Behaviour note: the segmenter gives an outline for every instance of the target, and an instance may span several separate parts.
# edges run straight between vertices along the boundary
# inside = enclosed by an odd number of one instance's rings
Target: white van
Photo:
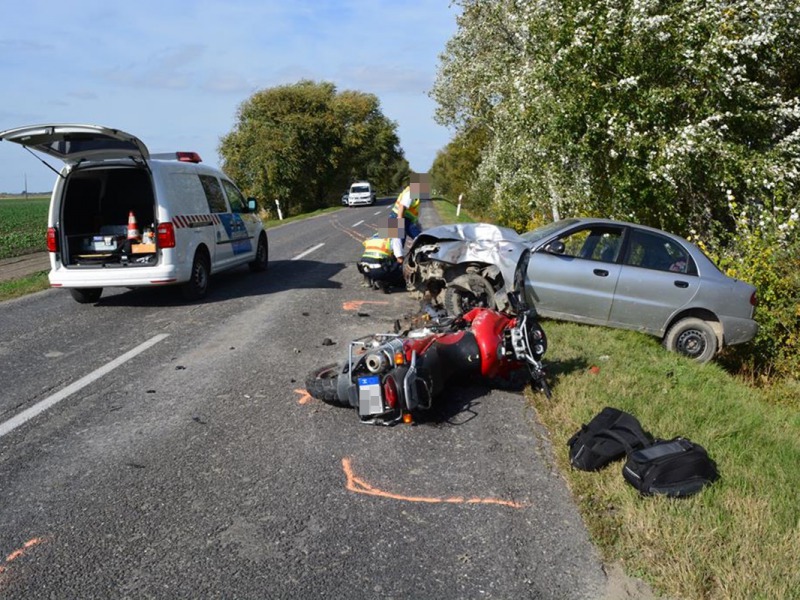
[[[180,285],[184,296],[191,301],[201,298],[207,293],[210,274],[245,264],[253,271],[265,271],[268,263],[268,240],[254,199],[246,200],[240,191],[221,171],[201,164],[198,154],[187,152],[152,155],[139,139],[122,131],[94,125],[56,124],[23,127],[0,132],[0,139],[14,142],[64,161],[53,190],[48,217],[47,243],[51,266],[49,276],[50,286],[67,288],[79,303],[94,303],[101,297],[103,287],[119,286],[128,288],[173,285]]]
[[[371,205],[375,203],[376,199],[376,193],[369,182],[363,181],[359,181],[351,184],[348,196],[348,206],[350,207],[360,205]]]

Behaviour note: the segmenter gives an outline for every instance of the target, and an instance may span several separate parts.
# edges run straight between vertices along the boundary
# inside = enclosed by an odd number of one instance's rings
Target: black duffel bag
[[[719,477],[715,462],[708,455],[703,447],[681,436],[670,440],[659,440],[647,447],[630,452],[623,470],[623,478],[643,495],[665,495],[671,497],[682,497],[691,495],[696,493]]]
[[[644,430],[638,420],[633,415],[612,407],[605,407],[588,424],[584,424],[568,441],[570,462],[575,468],[586,471],[593,471],[599,469],[614,460],[620,459],[633,450],[650,445],[653,440],[652,436]]]

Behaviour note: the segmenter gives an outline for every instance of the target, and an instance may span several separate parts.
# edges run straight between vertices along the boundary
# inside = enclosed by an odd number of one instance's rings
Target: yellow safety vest
[[[408,207],[406,207],[402,217],[410,220],[408,222],[417,223],[419,219],[420,198],[414,198]],[[392,213],[396,216],[399,215],[399,209],[402,204],[402,201],[406,195],[410,196],[410,186],[407,186],[399,195],[392,209]]]
[[[363,244],[365,248],[362,258],[385,259],[393,256],[391,245],[391,238],[372,237],[364,241]]]

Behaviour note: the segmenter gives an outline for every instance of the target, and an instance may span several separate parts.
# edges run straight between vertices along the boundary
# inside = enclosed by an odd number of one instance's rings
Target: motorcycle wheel
[[[345,400],[340,399],[338,393],[338,378],[341,372],[341,367],[336,364],[331,364],[317,369],[308,375],[305,382],[307,392],[313,397],[329,404],[340,406],[349,407],[349,403]]]

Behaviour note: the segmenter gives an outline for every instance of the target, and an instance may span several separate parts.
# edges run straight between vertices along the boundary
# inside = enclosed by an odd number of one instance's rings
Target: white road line
[[[296,256],[291,259],[292,260],[298,260],[304,257],[325,245],[324,242],[310,248]]]
[[[382,211],[378,211],[374,213],[374,215],[378,215],[383,213],[385,211],[380,210]]]
[[[352,227],[354,227],[359,226],[359,225],[364,223],[364,220],[361,220],[352,225]]]
[[[105,375],[166,338],[170,334],[159,334],[75,382],[27,409],[0,425],[0,438],[6,434],[83,388]]]

